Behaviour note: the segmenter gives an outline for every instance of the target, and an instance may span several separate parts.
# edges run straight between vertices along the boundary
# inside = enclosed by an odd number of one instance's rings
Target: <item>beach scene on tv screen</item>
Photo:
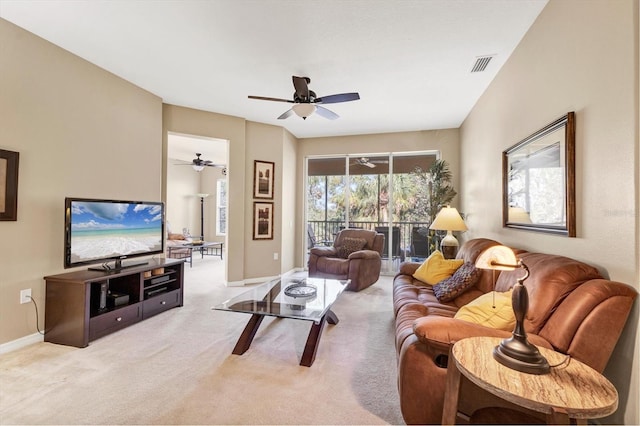
[[[162,206],[157,204],[140,204],[97,202],[73,202],[71,206],[71,263],[88,261],[98,259],[160,251],[162,247]]]

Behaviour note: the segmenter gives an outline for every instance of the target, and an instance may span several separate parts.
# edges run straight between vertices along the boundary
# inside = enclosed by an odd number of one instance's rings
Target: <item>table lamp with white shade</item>
[[[459,243],[451,231],[465,231],[468,229],[457,209],[453,207],[447,206],[442,208],[429,228],[433,230],[443,230],[447,231],[446,236],[440,241],[440,249],[445,259],[454,259],[458,251]]]

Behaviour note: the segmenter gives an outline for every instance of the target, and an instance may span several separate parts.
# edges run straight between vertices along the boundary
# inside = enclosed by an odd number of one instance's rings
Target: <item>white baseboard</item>
[[[0,345],[0,354],[8,353],[36,343],[40,343],[44,341],[44,336],[39,333],[34,333],[34,334],[23,337]]]
[[[260,277],[245,279],[245,284],[251,284],[264,283],[268,281],[274,280],[278,278],[280,278],[280,276],[269,276],[267,277]]]
[[[240,287],[249,284],[253,284],[262,283],[273,280],[279,278],[288,276],[293,274],[297,272],[305,271],[305,268],[295,268],[291,270],[284,273],[279,276],[272,276],[251,278],[239,281],[227,281],[225,285],[228,287]]]

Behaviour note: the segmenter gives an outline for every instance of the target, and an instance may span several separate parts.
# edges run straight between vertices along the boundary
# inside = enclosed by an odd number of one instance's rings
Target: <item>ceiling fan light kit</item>
[[[361,99],[357,92],[336,94],[323,97],[316,97],[315,91],[309,90],[308,85],[311,79],[307,77],[302,77],[292,76],[293,83],[295,90],[292,100],[278,98],[248,95],[248,98],[253,99],[280,102],[293,103],[292,108],[286,111],[277,118],[280,119],[286,119],[294,113],[298,116],[304,119],[315,113],[325,118],[332,120],[339,118],[337,114],[318,104],[326,104],[347,102]]]
[[[316,110],[316,106],[312,104],[308,103],[298,103],[293,106],[292,109],[295,114],[304,119],[313,114]]]

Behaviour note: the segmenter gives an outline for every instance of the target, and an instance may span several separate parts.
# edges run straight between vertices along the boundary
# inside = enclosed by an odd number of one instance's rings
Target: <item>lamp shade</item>
[[[475,266],[480,269],[499,270],[510,271],[519,268],[518,261],[515,254],[511,248],[503,245],[496,245],[487,249],[478,256],[476,260]]]
[[[192,168],[197,172],[199,172],[203,170],[205,166],[201,165],[194,165],[196,164],[192,165]]]
[[[296,103],[292,108],[295,114],[299,116],[299,117],[306,118],[315,112],[316,108],[316,106],[312,104],[308,103]]]
[[[468,229],[461,216],[456,208],[447,206],[447,207],[442,208],[435,218],[434,222],[430,225],[429,229],[435,230],[458,231],[465,231]]]
[[[520,207],[509,207],[508,212],[508,221],[515,223],[533,223],[529,214],[524,208]]]

